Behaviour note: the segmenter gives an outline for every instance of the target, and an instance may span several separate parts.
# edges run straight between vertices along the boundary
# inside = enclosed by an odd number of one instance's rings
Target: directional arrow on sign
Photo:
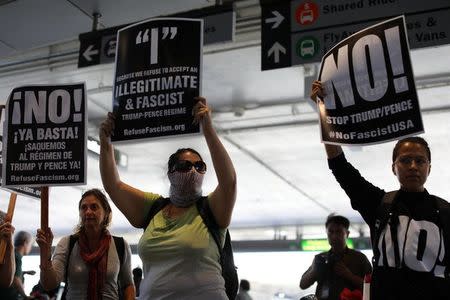
[[[272,14],[275,16],[271,18],[267,18],[265,21],[265,23],[275,23],[272,25],[272,29],[274,29],[278,27],[282,22],[284,19],[284,18],[279,12],[275,10],[276,11],[272,11]]]
[[[275,43],[269,50],[267,56],[270,57],[273,53],[274,57],[274,61],[275,63],[279,63],[280,59],[280,52],[284,54],[286,54],[286,49],[280,43],[276,42]]]
[[[83,56],[88,62],[92,61],[92,55],[97,55],[99,54],[99,50],[93,50],[94,45],[89,45],[89,47],[83,52]]]

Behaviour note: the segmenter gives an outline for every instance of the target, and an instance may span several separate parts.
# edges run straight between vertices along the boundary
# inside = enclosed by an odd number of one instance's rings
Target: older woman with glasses
[[[404,300],[439,300],[450,299],[450,205],[447,201],[428,193],[424,186],[431,170],[431,152],[427,142],[422,137],[408,137],[398,141],[393,150],[391,168],[399,183],[400,190],[388,193],[364,179],[360,174],[347,160],[340,146],[325,144],[329,167],[338,182],[350,198],[352,207],[357,210],[370,227],[374,257],[374,268],[371,285],[371,300],[384,300],[389,299]],[[321,105],[325,104],[317,96],[323,98],[324,94],[321,83],[317,81],[312,84],[311,98]]]
[[[101,152],[100,157],[100,169],[104,187],[113,201],[133,226],[145,229],[144,233],[139,242],[138,251],[143,263],[145,277],[141,287],[141,298],[146,299],[227,299],[219,259],[219,249],[203,221],[195,204],[202,196],[202,184],[207,168],[200,154],[192,148],[181,148],[169,157],[167,174],[170,181],[169,201],[149,222],[148,217],[151,208],[162,196],[157,194],[144,192],[121,181],[115,164],[113,147],[110,141],[110,137],[114,123],[114,116],[110,113],[102,125],[100,131]],[[195,121],[200,124],[209,149],[218,182],[214,191],[208,195],[206,200],[221,231],[222,240],[230,222],[236,197],[236,174],[231,160],[213,128],[210,112],[205,99],[199,97],[193,111]]]

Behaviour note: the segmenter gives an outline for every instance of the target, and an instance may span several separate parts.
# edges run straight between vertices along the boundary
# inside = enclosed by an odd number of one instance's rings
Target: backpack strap
[[[197,208],[202,219],[217,245],[220,257],[220,263],[222,270],[222,275],[224,279],[226,293],[229,299],[235,299],[236,297],[239,285],[238,283],[237,268],[234,263],[233,253],[229,231],[227,228],[226,231],[225,240],[222,248],[220,236],[220,228],[216,221],[209,205],[208,197],[201,197],[196,203]]]
[[[396,210],[395,203],[396,197],[398,193],[395,191],[386,193],[383,197],[383,204],[389,206],[387,217],[388,217],[387,222],[389,225],[391,236],[393,242],[395,263],[396,268],[400,268],[401,266],[400,258],[400,254],[397,231],[398,222],[398,214]]]
[[[169,198],[159,197],[161,198],[156,199],[154,203],[152,205],[147,215],[146,220],[143,227],[144,232],[148,226],[150,222],[157,213],[161,210],[170,202]]]
[[[121,267],[124,261],[125,249],[125,245],[123,237],[113,236],[111,237],[113,237],[117,253],[119,258],[120,266]]]
[[[207,197],[201,197],[196,203],[197,208],[201,217],[202,217],[203,221],[211,234],[216,243],[218,247],[220,256],[222,256],[223,248],[220,239],[220,233],[219,229],[220,229],[210,208],[209,204],[208,199]],[[227,231],[227,235],[229,235],[228,230]]]
[[[392,191],[384,194],[382,200],[377,209],[376,216],[376,220],[375,224],[374,237],[372,241],[373,249],[376,259],[380,259],[381,254],[378,248],[378,243],[380,242],[381,234],[388,223],[390,225],[391,235],[394,243],[394,247],[395,263],[398,268],[400,265],[400,260],[398,244],[397,238],[397,234],[392,234],[396,232],[398,220],[394,215],[394,210],[393,208],[397,194],[397,191]],[[378,261],[373,261],[373,267],[377,267]]]
[[[66,290],[67,288],[67,283],[68,271],[70,256],[75,244],[78,240],[78,235],[70,235],[69,240],[68,251],[66,260],[65,273],[64,277],[64,281],[66,284]]]
[[[66,295],[68,290],[68,274],[69,262],[71,254],[75,244],[76,243],[78,239],[78,235],[73,234],[75,235],[70,235],[69,238],[68,250],[66,260],[64,276],[64,282],[65,284],[63,293],[61,299],[66,299]]]
[[[122,265],[124,261],[125,249],[125,243],[123,237],[113,236],[111,237],[113,237],[116,249],[119,259],[120,264],[119,267],[119,275],[122,268]],[[118,275],[117,279],[117,283],[119,299],[123,298],[123,287],[120,281],[120,277]]]
[[[441,253],[442,246],[446,247],[448,242],[445,238],[450,230],[450,226],[444,226],[449,223],[444,220],[445,216],[449,214],[450,207],[447,201],[435,195],[430,195],[433,197],[435,204],[435,208],[437,216],[438,227],[440,228],[441,234],[441,239],[444,239],[439,245],[438,253]],[[450,265],[449,263],[450,259],[448,258],[444,258],[445,270],[444,275],[446,279],[450,279]],[[446,211],[446,213],[442,212]]]

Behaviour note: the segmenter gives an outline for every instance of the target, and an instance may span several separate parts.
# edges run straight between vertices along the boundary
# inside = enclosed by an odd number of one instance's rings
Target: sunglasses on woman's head
[[[188,172],[194,167],[197,172],[202,174],[205,173],[207,168],[205,163],[203,161],[199,161],[193,162],[186,160],[178,160],[174,165],[172,168],[172,172],[176,171],[181,172]]]

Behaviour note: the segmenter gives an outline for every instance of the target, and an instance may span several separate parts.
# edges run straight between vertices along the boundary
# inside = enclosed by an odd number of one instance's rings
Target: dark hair
[[[241,289],[246,290],[246,291],[250,290],[250,285],[249,281],[245,279],[241,279],[240,281],[240,285]]]
[[[106,230],[110,224],[112,219],[112,211],[107,198],[105,194],[101,191],[101,190],[94,188],[83,193],[79,202],[78,207],[80,211],[81,207],[81,204],[84,199],[89,196],[94,196],[100,203],[105,212],[105,218],[103,222],[104,229]],[[83,226],[80,219],[80,223],[77,225],[76,232],[77,233],[78,233],[82,230]]]
[[[26,242],[31,240],[32,239],[32,235],[28,232],[24,231],[19,231],[14,237],[14,247],[17,247],[25,245]]]
[[[425,149],[427,153],[427,157],[430,163],[431,161],[431,152],[428,144],[424,138],[415,136],[413,137],[409,137],[399,140],[396,144],[393,150],[392,159],[394,163],[396,159],[397,158],[400,147],[405,143],[410,142],[410,143],[414,143],[422,145]]]
[[[345,217],[340,215],[330,214],[327,218],[325,225],[326,229],[330,223],[331,223],[344,226],[347,231],[349,228],[350,223],[348,219]]]
[[[199,157],[203,162],[203,159],[199,153],[195,150],[191,148],[180,148],[174,153],[170,155],[168,162],[168,172],[170,172],[175,164],[179,159],[180,155],[186,152],[191,152],[199,156]]]

